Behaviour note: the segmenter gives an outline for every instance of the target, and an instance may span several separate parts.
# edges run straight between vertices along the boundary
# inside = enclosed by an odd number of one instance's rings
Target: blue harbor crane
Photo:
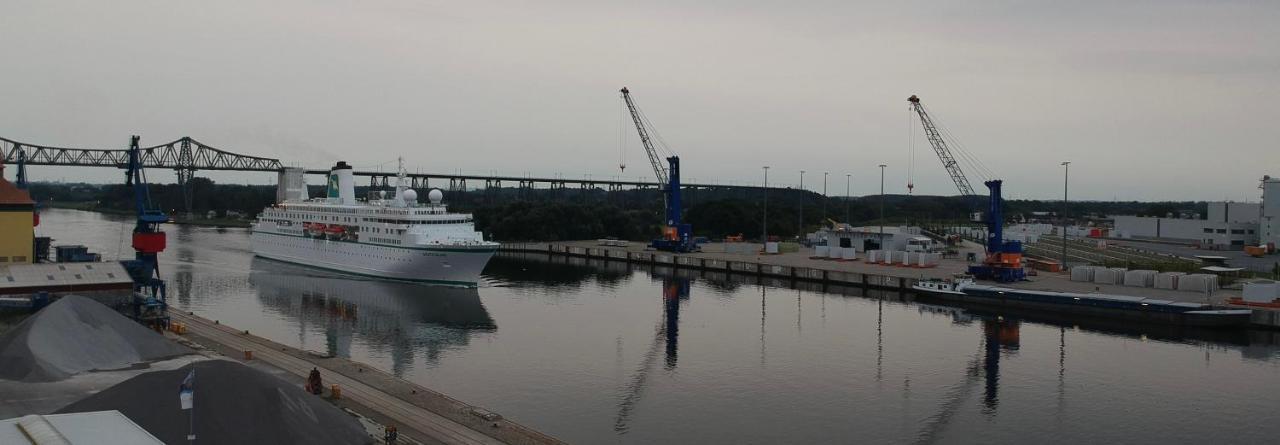
[[[635,105],[627,88],[623,87],[620,92],[633,120],[664,197],[665,221],[662,237],[652,241],[651,246],[657,250],[682,253],[699,250],[697,242],[693,237],[691,225],[682,223],[682,207],[679,157],[672,154],[665,158],[668,166],[664,166],[651,137],[652,125],[642,114]]]
[[[17,159],[17,169],[15,181],[15,185],[18,189],[27,190],[29,186],[26,169],[26,157],[25,150],[18,146]]]
[[[166,247],[166,237],[164,232],[160,230],[160,224],[168,222],[168,216],[163,212],[152,205],[142,162],[142,154],[139,145],[139,136],[134,135],[131,140],[126,168],[126,185],[132,189],[136,213],[136,221],[132,237],[132,246],[135,250],[135,259],[123,262],[134,282],[133,311],[133,318],[144,324],[163,327],[168,324],[165,284],[159,277],[158,256]]]
[[[1022,261],[1023,250],[1020,241],[1003,241],[1003,222],[1002,180],[994,179],[983,182],[989,190],[987,213],[985,219],[986,241],[984,245],[986,256],[982,264],[969,267],[969,273],[980,279],[992,280],[1000,282],[1014,282],[1026,279]],[[970,184],[940,131],[915,94],[907,98],[913,109],[919,117],[929,142],[961,194],[971,199],[976,197]]]

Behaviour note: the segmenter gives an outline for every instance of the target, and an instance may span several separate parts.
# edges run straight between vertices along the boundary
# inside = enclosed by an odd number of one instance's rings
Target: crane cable
[[[966,165],[966,169],[980,176],[985,180],[989,180],[995,177],[991,170],[977,157],[940,121],[935,114],[930,112],[926,107],[925,110],[931,116],[935,127],[948,143],[948,147],[957,155],[958,161],[963,161]]]
[[[907,123],[909,146],[908,179],[907,186],[909,195],[912,193],[914,186],[913,182],[914,174],[914,164],[915,160],[914,145],[914,119],[915,113],[914,108],[909,106],[908,109],[908,125]]]
[[[656,142],[655,147],[660,150],[660,155],[665,157],[674,156],[674,153],[661,135],[641,108],[637,104],[636,110],[648,132],[650,133],[652,142]]]
[[[626,133],[625,129],[627,114],[625,103],[619,105],[618,126],[618,151],[620,174],[625,173],[625,167],[626,167],[624,150],[626,145],[625,137]]]

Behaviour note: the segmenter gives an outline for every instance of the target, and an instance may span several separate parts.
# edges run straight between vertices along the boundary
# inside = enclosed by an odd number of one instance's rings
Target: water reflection
[[[999,368],[1002,353],[1015,354],[1020,346],[1020,323],[1016,320],[1008,320],[1001,318],[994,319],[984,319],[982,323],[984,335],[984,352],[983,371],[985,379],[985,389],[983,401],[987,414],[993,415],[998,404]]]
[[[663,278],[662,295],[663,315],[655,330],[653,340],[637,369],[623,389],[622,394],[619,398],[618,410],[613,429],[620,434],[625,434],[629,429],[629,422],[633,411],[640,400],[647,386],[648,378],[654,367],[660,345],[665,345],[665,371],[673,371],[678,365],[678,341],[679,321],[681,306],[689,301],[690,287],[690,280],[682,277],[669,276]]]
[[[482,303],[477,288],[442,287],[356,277],[256,258],[252,261],[249,281],[257,290],[258,299],[267,308],[298,322],[300,340],[309,331],[323,331],[325,340],[325,352],[334,356],[351,357],[352,338],[359,338],[373,348],[388,348],[394,375],[401,376],[421,353],[429,364],[437,364],[443,352],[467,347],[474,333],[495,331],[497,327]]]
[[[677,366],[679,321],[681,305],[689,299],[690,281],[684,278],[663,278],[663,293],[665,321],[664,325],[666,345],[666,370],[672,370]]]

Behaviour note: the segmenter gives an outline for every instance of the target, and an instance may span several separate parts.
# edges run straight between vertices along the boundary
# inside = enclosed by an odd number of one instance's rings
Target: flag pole
[[[190,443],[194,443],[196,438],[194,431],[194,410],[195,412],[194,403],[194,389],[195,367],[193,361],[192,365],[191,376],[191,384],[192,398],[191,409],[189,415],[189,433],[187,438]]]

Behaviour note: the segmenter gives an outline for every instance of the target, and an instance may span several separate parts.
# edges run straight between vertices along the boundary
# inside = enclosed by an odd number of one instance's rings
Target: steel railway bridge
[[[174,170],[179,184],[183,189],[186,209],[190,211],[192,199],[188,183],[198,170],[215,171],[280,172],[286,168],[279,160],[241,154],[213,147],[189,137],[183,137],[169,143],[142,148],[143,164],[146,168]],[[640,180],[549,177],[427,173],[408,173],[411,188],[424,189],[434,186],[452,191],[476,190],[473,185],[489,190],[512,186],[524,191],[540,188],[554,190],[570,189],[619,191],[633,189],[658,189],[658,182]],[[121,149],[53,147],[22,142],[0,137],[0,152],[6,165],[125,168],[128,161],[128,150]],[[370,187],[388,187],[396,173],[381,171],[355,171],[354,175],[368,178]],[[689,189],[760,190],[761,186],[685,183],[682,187]],[[328,173],[328,169],[305,169],[306,173],[323,175]]]

